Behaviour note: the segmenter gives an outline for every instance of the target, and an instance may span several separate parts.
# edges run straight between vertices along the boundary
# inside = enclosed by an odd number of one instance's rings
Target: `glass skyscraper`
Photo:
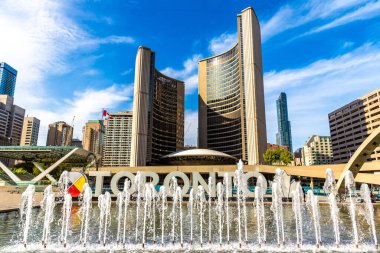
[[[12,97],[14,96],[15,87],[17,74],[17,71],[13,68],[7,64],[1,61],[0,66],[0,94],[8,95]]]
[[[277,101],[276,99],[277,110],[278,132],[276,136],[276,141],[278,145],[287,146],[289,147],[290,152],[292,152],[292,141],[291,130],[291,126],[290,122],[288,118],[287,97],[285,93],[283,92],[282,92],[279,97]]]

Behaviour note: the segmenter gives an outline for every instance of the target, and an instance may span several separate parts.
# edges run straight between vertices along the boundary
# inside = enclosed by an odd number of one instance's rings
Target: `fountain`
[[[223,200],[224,192],[223,185],[220,181],[217,185],[217,201],[216,210],[218,218],[218,225],[219,242],[220,246],[222,246],[223,232]]]
[[[229,206],[229,199],[231,196],[231,179],[227,172],[226,174],[225,172],[223,180],[225,188],[225,204],[226,220],[227,238],[227,244],[230,244],[230,225]]]
[[[159,210],[161,213],[161,244],[163,247],[164,243],[165,225],[165,212],[168,207],[167,206],[167,195],[166,191],[165,186],[161,186],[160,190],[159,191],[159,197],[161,201]]]
[[[353,175],[351,171],[347,171],[345,174],[345,187],[348,192],[349,200],[349,213],[351,218],[354,241],[356,248],[358,248],[359,244],[359,239],[357,223],[356,218],[356,212],[355,214],[356,207],[354,198],[353,194],[354,194],[355,187],[355,183]]]
[[[44,193],[44,197],[42,201],[41,202],[41,208],[44,213],[44,222],[42,238],[42,245],[46,248],[48,240],[50,239],[50,226],[53,220],[53,211],[55,204],[55,195],[52,190],[52,186],[50,185],[45,188]]]
[[[144,196],[145,184],[145,178],[142,174],[141,172],[137,172],[135,179],[135,184],[137,189],[136,204],[136,219],[135,236],[135,240],[138,241],[139,227],[141,225],[140,222],[140,208],[143,196]]]
[[[374,210],[373,205],[371,199],[371,193],[369,188],[367,184],[362,184],[360,190],[360,192],[361,196],[365,203],[365,208],[366,212],[365,213],[365,217],[370,227],[372,234],[375,247],[375,249],[378,249],[378,243],[376,234],[376,230],[374,218]]]
[[[311,212],[314,226],[314,229],[316,241],[316,247],[319,248],[320,246],[321,241],[320,220],[320,213],[318,201],[318,197],[314,195],[314,194],[313,190],[308,190],[306,197],[306,203],[309,208]]]
[[[296,225],[297,246],[299,249],[300,247],[303,243],[303,221],[302,212],[304,201],[304,196],[302,188],[300,184],[301,183],[297,183],[296,188],[292,191],[291,196],[292,194],[292,211],[293,209]]]
[[[25,248],[26,248],[28,239],[29,232],[32,216],[32,211],[34,199],[35,189],[34,185],[29,185],[26,190],[22,193],[22,199],[20,209],[20,218],[22,223],[23,233],[23,243]]]
[[[205,195],[205,191],[203,187],[204,186],[199,185],[196,194],[196,200],[195,202],[197,210],[198,210],[199,222],[200,229],[199,230],[200,240],[200,244],[202,248],[203,242],[203,229],[205,206],[206,200]]]
[[[212,236],[212,225],[211,218],[212,200],[211,195],[213,188],[212,190],[213,181],[212,177],[209,177],[208,182],[208,189],[209,193],[208,200],[208,220],[209,232],[208,230],[209,238],[209,244],[211,244]]]
[[[339,215],[339,209],[337,204],[336,197],[337,192],[335,178],[332,169],[327,169],[326,172],[326,180],[323,188],[326,194],[328,194],[328,199],[330,208],[331,218],[333,222],[335,236],[336,246],[339,247],[340,243],[340,233],[339,222],[340,224]]]
[[[40,210],[35,214],[43,217],[43,222],[32,225],[35,219],[32,211],[35,186],[29,186],[22,195],[22,202],[20,208],[20,221],[22,234],[19,239],[23,246],[35,252],[42,251],[45,247],[57,251],[90,251],[97,250],[96,239],[102,246],[101,251],[106,245],[113,251],[125,250],[136,251],[146,247],[148,251],[156,251],[157,238],[162,243],[158,250],[184,250],[192,252],[200,250],[215,250],[214,241],[222,251],[232,252],[238,248],[244,251],[262,250],[266,252],[282,251],[276,248],[285,244],[285,228],[294,231],[294,244],[290,241],[287,247],[292,251],[316,251],[319,247],[321,251],[334,251],[350,238],[348,234],[339,232],[352,229],[354,246],[359,247],[359,234],[362,238],[361,251],[369,251],[378,248],[378,244],[375,226],[378,218],[371,202],[371,192],[367,184],[361,184],[360,194],[364,202],[362,208],[366,219],[356,219],[355,184],[351,173],[345,174],[348,208],[351,220],[339,220],[339,205],[335,196],[337,192],[334,175],[331,169],[326,169],[326,179],[324,187],[329,205],[319,205],[325,199],[317,197],[312,190],[307,191],[306,202],[309,212],[304,212],[304,195],[300,183],[295,184],[291,193],[292,201],[291,206],[282,202],[283,192],[283,170],[277,169],[272,186],[272,202],[270,207],[274,217],[268,215],[269,207],[264,204],[265,178],[259,174],[254,192],[254,202],[249,205],[247,182],[241,162],[234,174],[225,172],[222,182],[214,177],[208,180],[208,195],[203,185],[193,186],[186,195],[178,184],[176,177],[172,177],[168,187],[161,186],[158,193],[153,183],[146,183],[143,175],[139,172],[135,180],[136,188],[132,187],[129,179],[124,180],[124,190],[117,194],[116,207],[112,207],[111,193],[106,192],[98,197],[97,205],[92,206],[92,190],[89,185],[85,184],[79,199],[79,211],[72,207],[78,205],[68,193],[64,175],[59,186],[63,195],[62,200],[55,201],[55,194],[51,186],[46,187]],[[322,243],[322,233],[326,227],[335,233],[335,242],[331,246],[328,240]],[[251,232],[257,236],[257,245],[247,242]],[[77,212],[80,223],[72,222],[71,212]],[[368,223],[370,229],[358,231],[364,222]],[[249,222],[248,216],[251,212],[255,214],[255,222]],[[321,210],[331,210],[329,215],[321,216]],[[9,248],[0,249],[5,252],[14,251]],[[188,199],[187,207],[181,204]],[[310,219],[312,227],[305,221]],[[167,241],[171,241],[170,246],[165,245]],[[58,223],[53,223],[58,216]],[[208,246],[203,245],[208,239]],[[216,181],[216,192],[213,188]],[[214,190],[217,196],[211,195]],[[42,246],[39,240],[42,236]],[[113,237],[117,243],[112,243]],[[194,244],[194,239],[200,242]],[[289,234],[289,241],[293,237]],[[58,227],[51,224],[60,224]],[[112,224],[116,227],[113,231]],[[371,249],[367,248],[370,243]],[[15,247],[19,252],[20,248]]]
[[[193,189],[190,190],[189,199],[188,207],[190,214],[190,245],[192,245],[193,241],[193,227],[194,229],[193,222],[193,214],[194,208],[195,194]]]
[[[263,181],[264,180],[262,176],[258,176],[257,183],[255,189],[255,205],[257,221],[257,225],[258,243],[260,248],[263,243],[266,243],[266,232],[265,219],[264,198],[264,194],[266,190],[263,186],[264,186]]]
[[[85,248],[87,243],[88,238],[88,234],[90,222],[92,207],[92,191],[89,185],[86,183],[83,187],[83,191],[80,197],[81,199],[81,206],[79,210],[79,217],[81,221],[81,224],[80,241]]]
[[[64,200],[62,208],[62,226],[61,230],[60,239],[61,243],[66,247],[67,243],[67,238],[70,227],[70,217],[72,205],[72,197],[70,194],[66,193],[64,196]]]
[[[99,230],[98,239],[99,243],[103,243],[103,246],[107,245],[106,244],[107,236],[107,232],[110,225],[110,215],[111,201],[111,197],[109,192],[106,192],[103,196],[103,194],[98,197],[98,206],[100,211],[99,218]]]
[[[237,191],[237,200],[238,218],[237,216],[238,222],[238,229],[239,243],[239,247],[241,247],[242,243],[241,221],[241,216],[243,216],[244,220],[244,228],[245,242],[247,243],[248,239],[247,238],[247,217],[245,201],[246,201],[246,196],[247,186],[246,181],[244,177],[243,166],[243,162],[240,160],[238,164],[238,168],[235,172],[234,179],[234,186],[236,187]]]
[[[275,221],[277,234],[277,240],[278,246],[285,245],[285,234],[284,230],[283,211],[282,190],[282,175],[284,171],[280,169],[276,169],[276,173],[274,177],[274,181],[272,184],[272,204],[271,209],[273,212],[275,217]]]

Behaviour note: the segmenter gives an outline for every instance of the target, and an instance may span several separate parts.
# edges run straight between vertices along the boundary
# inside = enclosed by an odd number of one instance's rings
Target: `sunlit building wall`
[[[200,148],[206,148],[223,152],[252,164],[263,163],[263,155],[267,146],[265,113],[261,43],[260,27],[256,14],[252,8],[246,8],[237,17],[238,42],[232,48],[221,54],[201,60],[198,65],[199,94],[199,129],[198,142]]]
[[[184,82],[175,79],[167,76],[159,72],[155,67],[155,53],[148,48],[144,47],[139,47],[136,58],[134,91],[133,114],[132,132],[131,153],[131,158],[130,165],[133,167],[159,163],[160,157],[182,149],[184,145]]]

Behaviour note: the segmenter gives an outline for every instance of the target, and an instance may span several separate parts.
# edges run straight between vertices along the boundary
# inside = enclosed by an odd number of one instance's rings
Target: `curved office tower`
[[[248,164],[257,164],[263,162],[263,154],[267,146],[263,80],[260,25],[253,8],[247,8],[237,16],[238,30],[238,42],[234,47],[221,54],[201,60],[198,65],[199,91],[199,147],[212,149],[223,152],[248,162]]]
[[[159,159],[163,156],[182,149],[184,144],[184,82],[168,77],[161,73],[155,69],[155,53],[148,48],[139,46],[136,58],[134,92],[132,132],[130,166],[133,167],[157,163]]]

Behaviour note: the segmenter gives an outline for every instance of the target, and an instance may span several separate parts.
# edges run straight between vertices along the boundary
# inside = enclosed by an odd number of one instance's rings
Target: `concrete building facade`
[[[312,135],[307,141],[303,147],[302,150],[303,165],[310,166],[310,165],[314,165],[331,164],[333,161],[333,155],[331,142],[331,138],[330,136],[326,136]]]
[[[346,163],[365,139],[367,137],[380,125],[380,89],[377,89],[351,102],[328,114],[329,120],[330,132],[332,140],[332,145],[334,157],[334,163]],[[380,160],[380,148],[377,148],[366,161]]]
[[[17,71],[6,63],[2,62],[0,62],[0,94],[12,96],[13,98],[15,89],[17,75]]]
[[[155,53],[148,48],[139,46],[136,58],[135,71],[133,113],[132,134],[130,166],[135,167],[158,163],[160,158],[163,156],[182,149],[184,145],[184,82],[169,77],[159,72],[155,67]]]
[[[25,109],[13,104],[14,100],[12,96],[6,95],[0,95],[0,136],[3,136],[9,139],[9,143],[16,146],[20,145],[21,138],[23,126],[24,117],[25,113]]]
[[[49,127],[46,146],[71,146],[73,137],[73,127],[69,125],[65,122],[64,121],[61,121],[50,124],[49,123]]]
[[[132,129],[132,121],[133,119],[132,112],[128,111],[123,111],[125,112],[109,113],[110,117],[106,121],[106,128],[104,138],[102,162],[102,166],[112,166],[110,167],[129,166],[130,164],[131,151]]]
[[[263,155],[267,146],[265,112],[262,61],[260,26],[256,14],[252,8],[247,8],[237,15],[237,22],[238,40],[237,44],[225,52],[199,61],[198,68],[198,103],[199,113],[198,142],[200,148],[206,148],[226,153],[238,159],[242,159],[250,164],[256,164],[263,163]]]
[[[37,146],[40,125],[40,121],[38,118],[34,117],[25,117],[24,120],[23,125],[20,145],[23,146]]]
[[[103,120],[89,120],[84,126],[82,131],[83,135],[82,140],[83,149],[87,150],[95,154],[101,155],[102,154],[104,138],[105,131],[104,122]]]
[[[286,93],[282,92],[281,93],[279,97],[276,101],[277,112],[278,132],[276,136],[276,141],[278,145],[287,146],[289,147],[290,152],[292,152],[292,143],[291,126],[288,115],[288,113],[287,98]]]

